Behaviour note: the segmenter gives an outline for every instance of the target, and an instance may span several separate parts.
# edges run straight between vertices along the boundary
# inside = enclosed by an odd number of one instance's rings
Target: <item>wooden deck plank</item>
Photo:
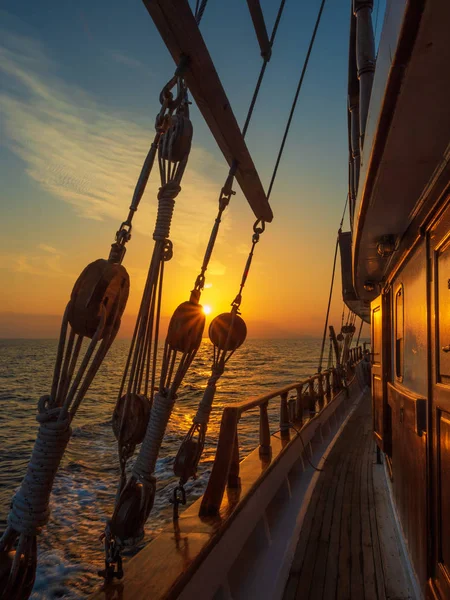
[[[374,464],[373,475],[373,480],[376,509],[376,518],[377,532],[379,543],[385,593],[384,597],[388,600],[407,600],[413,598],[414,594],[409,580],[404,571],[397,568],[398,563],[401,558],[401,551],[395,529],[391,524],[393,520],[392,508],[388,496],[388,491],[386,486],[382,484],[384,475],[383,470],[385,466]]]
[[[357,460],[356,451],[353,449],[350,467],[347,473],[344,488],[344,498],[341,515],[341,522],[339,546],[338,579],[337,578],[336,596],[337,600],[350,598],[351,590],[351,555],[352,551],[351,546],[352,505],[351,502],[355,476],[355,467]],[[355,448],[359,440],[359,434],[355,440]],[[350,448],[346,451],[351,452]]]
[[[372,535],[370,517],[369,479],[372,475],[373,459],[373,445],[371,432],[366,442],[365,449],[365,456],[363,462],[363,468],[361,478],[361,534],[362,552],[364,579],[364,594],[365,600],[377,600],[378,595],[373,552]]]
[[[399,552],[390,550],[386,557],[382,559],[382,549],[391,542],[385,538],[388,530],[394,531],[394,523],[382,506],[386,493],[374,487],[373,474],[376,469],[371,431],[371,406],[369,394],[360,403],[350,418],[327,458],[324,469],[318,478],[304,522],[306,529],[301,531],[284,600],[328,600],[340,598],[347,600],[368,600],[405,599],[410,597],[407,584],[402,592],[401,585],[396,587],[396,596],[386,593],[385,572],[389,562],[389,570],[401,572],[398,581],[406,582],[406,576]],[[380,543],[380,530],[384,538]]]
[[[331,527],[327,560],[326,567],[327,575],[324,588],[324,598],[334,598],[336,593],[338,576],[339,556],[340,546],[341,519],[344,497],[345,483],[348,471],[351,466],[350,462],[351,454],[347,453],[343,460],[343,467],[336,491],[332,523]]]
[[[257,218],[268,222],[272,221],[273,215],[260,179],[214,65],[187,0],[143,0],[146,7],[175,62],[178,66],[182,56],[188,57],[189,62],[185,74],[186,83],[228,164],[237,163],[236,179]]]
[[[376,582],[377,588],[378,598],[382,599],[386,599],[385,589],[384,576],[379,539],[378,532],[377,518],[375,500],[375,494],[373,480],[373,470],[368,480],[369,484],[369,515],[371,528],[372,546],[372,552],[374,561]]]
[[[330,548],[332,541],[332,536],[334,531],[333,526],[336,520],[336,513],[340,512],[335,502],[339,501],[342,508],[343,486],[351,459],[351,455],[347,452],[339,461],[333,460],[327,460],[323,469],[334,467],[331,477],[330,491],[328,495],[321,529],[319,545],[314,570],[313,579],[314,583],[311,587],[309,596],[311,600],[320,600],[327,597],[326,585],[329,578],[328,566],[332,559],[330,555]],[[337,557],[339,554],[339,530],[338,528],[336,539],[335,551]],[[337,565],[335,560],[334,563],[337,575]],[[332,597],[334,597],[335,587],[332,593]]]
[[[362,438],[360,443],[360,447],[355,465],[355,476],[351,502],[352,509],[351,522],[351,532],[350,539],[351,543],[350,562],[350,572],[351,598],[364,598],[362,547],[361,540],[362,535],[361,526],[361,478],[363,466],[363,461],[365,457],[365,448],[369,431],[361,424],[361,430]]]
[[[315,571],[315,567],[317,564],[317,556],[320,552],[321,537],[327,505],[331,500],[332,490],[332,486],[327,486],[316,500],[316,510],[308,542],[308,546],[301,574],[299,580],[297,591],[297,598],[301,598],[306,599],[310,597],[310,592],[313,586],[312,581],[320,594],[319,583],[324,576],[324,572],[316,573],[317,579],[314,579]],[[334,464],[330,463],[324,467],[328,472],[328,476],[331,480],[337,468]]]

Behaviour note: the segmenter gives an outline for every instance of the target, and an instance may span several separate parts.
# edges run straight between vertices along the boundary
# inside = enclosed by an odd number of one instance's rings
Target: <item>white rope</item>
[[[193,420],[193,423],[203,425],[207,425],[209,421],[209,417],[212,409],[212,404],[215,396],[216,388],[216,383],[223,373],[224,369],[220,367],[213,367],[212,371],[213,375],[209,378],[207,386],[204,391],[203,397],[198,406],[197,412]]]
[[[163,241],[169,237],[171,221],[172,219],[175,203],[175,198],[182,188],[175,182],[169,182],[161,187],[158,196],[158,209],[153,238],[155,240],[161,240]]]
[[[11,510],[8,516],[8,523],[16,532],[28,535],[36,535],[39,529],[47,523],[50,512],[49,503],[53,482],[55,476],[71,435],[70,420],[68,416],[63,421],[57,421],[62,409],[58,408],[45,410],[42,400],[49,398],[44,396],[39,403],[39,413],[36,420],[40,423],[37,437],[24,480],[13,498]]]
[[[152,475],[154,471],[159,451],[175,400],[172,396],[165,397],[161,394],[157,393],[154,398],[149,421],[144,440],[141,446],[133,469],[132,474],[136,479],[148,481],[152,479]]]

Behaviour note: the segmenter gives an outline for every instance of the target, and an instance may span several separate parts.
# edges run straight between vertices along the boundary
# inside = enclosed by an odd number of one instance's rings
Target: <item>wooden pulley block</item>
[[[36,554],[36,550],[32,555],[27,561],[23,556],[20,561],[19,567],[14,580],[10,586],[7,596],[3,594],[8,582],[16,552],[12,550],[10,551],[4,551],[0,552],[0,600],[6,600],[13,597],[23,599],[29,598],[31,594],[35,581],[37,561]]]
[[[234,315],[231,313],[223,313],[217,316],[211,323],[209,329],[209,336],[212,343],[220,350],[234,351],[242,345],[246,338],[247,332],[247,328],[243,319],[238,314]]]
[[[142,442],[145,435],[150,414],[150,402],[146,396],[132,392],[122,396],[115,407],[112,418],[112,429],[117,440],[124,446],[134,446]]]
[[[161,146],[161,154],[164,159],[174,162],[178,162],[184,159],[189,152],[191,147],[193,132],[192,124],[189,118],[180,114],[177,114],[172,117],[170,126],[164,135],[167,138]]]
[[[198,349],[202,338],[206,319],[202,306],[194,302],[186,301],[179,305],[173,313],[169,326],[166,341],[172,349],[185,353]]]
[[[128,482],[121,494],[110,523],[111,533],[116,537],[123,541],[128,540],[136,540],[142,538],[145,523],[153,506],[156,488],[156,480],[153,480],[151,484],[147,483],[141,483],[132,477]]]
[[[341,332],[344,334],[351,334],[355,332],[355,326],[353,325],[344,325],[343,327],[342,325]]]
[[[96,332],[101,319],[102,311],[106,309],[106,316],[105,327],[100,339],[105,335],[116,316],[120,319],[125,308],[129,292],[129,277],[125,268],[121,265],[113,263],[103,259],[98,259],[86,267],[77,280],[72,291],[68,317],[70,325],[76,334],[92,338]],[[120,300],[117,307],[116,300]]]
[[[184,440],[179,449],[174,462],[173,470],[175,475],[181,479],[183,484],[188,481],[190,477],[195,477],[197,470],[198,459],[202,452],[203,448],[197,440],[191,438]]]

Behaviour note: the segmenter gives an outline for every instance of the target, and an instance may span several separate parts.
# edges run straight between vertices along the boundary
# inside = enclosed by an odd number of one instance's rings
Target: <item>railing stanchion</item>
[[[269,423],[268,414],[268,401],[260,405],[260,443],[259,452],[260,456],[271,456],[271,439]]]
[[[234,454],[234,447],[237,436],[237,426],[240,415],[239,409],[235,407],[229,406],[224,409],[220,428],[218,445],[213,466],[206,490],[202,500],[199,514],[202,516],[213,516],[218,514],[225,490]]]
[[[262,396],[226,406],[223,411],[216,454],[211,473],[200,507],[199,517],[219,515],[226,487],[233,488],[240,488],[240,460],[238,430],[238,425],[241,415],[245,412],[259,408],[260,412],[259,433],[259,452],[261,459],[261,470],[263,473],[271,459],[272,451],[268,407],[269,401],[279,398],[280,404],[279,414],[280,432],[282,440],[281,448],[276,449],[282,451],[289,441],[291,426],[295,423],[296,428],[308,427],[308,423],[304,423],[305,410],[310,410],[310,420],[339,394],[347,385],[343,379],[345,377],[344,366],[333,367],[302,381],[291,384]],[[350,350],[346,366],[349,378],[354,376],[357,360],[363,356],[361,345]],[[289,400],[289,394],[296,390],[296,395]]]
[[[303,424],[303,386],[298,386],[296,389],[297,393],[296,404],[296,420],[300,428]]]
[[[324,407],[324,403],[325,395],[323,383],[323,373],[320,373],[317,379],[318,383],[318,395],[319,409],[320,411]]]
[[[331,401],[332,397],[331,387],[330,376],[330,371],[327,370],[325,374],[326,381],[325,392],[327,404]]]
[[[228,488],[240,488],[240,479],[239,474],[240,470],[239,449],[239,445],[237,429],[236,428],[235,438],[233,446],[233,450],[232,457],[228,479]]]
[[[281,394],[280,399],[280,432],[282,437],[289,437],[290,428],[289,425],[289,419],[288,406],[287,404],[288,392]]]
[[[309,405],[309,409],[310,413],[314,414],[316,412],[315,405],[316,401],[316,397],[314,387],[314,382],[313,378],[310,378],[308,383]]]

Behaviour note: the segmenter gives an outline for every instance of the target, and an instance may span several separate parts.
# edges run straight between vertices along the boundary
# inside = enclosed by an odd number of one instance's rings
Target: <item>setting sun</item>
[[[206,305],[204,306],[203,307],[203,313],[204,311],[205,315],[207,315],[211,314],[211,310],[212,310],[210,306]]]

